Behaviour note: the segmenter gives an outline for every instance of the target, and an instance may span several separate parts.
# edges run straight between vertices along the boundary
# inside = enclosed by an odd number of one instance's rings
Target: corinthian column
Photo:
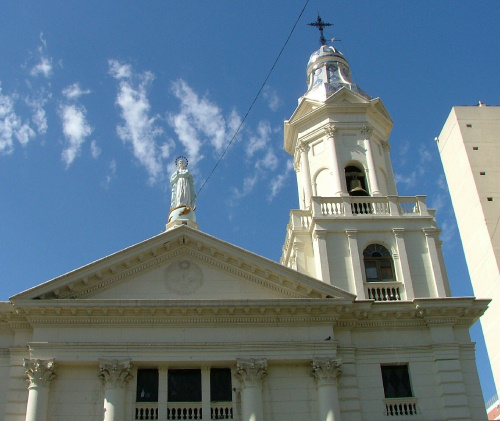
[[[262,380],[267,373],[267,361],[264,359],[259,360],[251,359],[249,360],[238,360],[237,363],[236,376],[240,381],[242,386],[241,391],[242,421],[263,421],[262,383]]]
[[[340,421],[340,413],[338,397],[337,380],[341,373],[340,365],[343,363],[339,360],[327,358],[318,358],[313,360],[311,372],[316,382],[318,391],[319,421]]]
[[[104,421],[121,421],[125,419],[124,415],[125,399],[125,393],[128,382],[134,377],[131,374],[131,364],[130,360],[123,360],[119,361],[115,360],[100,360],[100,372],[99,376],[104,386]]]
[[[54,371],[55,365],[54,360],[24,359],[25,372],[28,378],[29,383],[28,390],[29,390],[26,414],[26,421],[44,421],[47,419],[49,388],[51,380],[55,377]]]

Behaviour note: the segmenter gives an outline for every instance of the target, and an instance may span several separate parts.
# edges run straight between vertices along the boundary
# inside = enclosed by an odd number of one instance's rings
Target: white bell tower
[[[292,210],[281,261],[285,265],[357,295],[357,299],[373,299],[379,301],[406,300],[425,297],[443,297],[451,295],[443,262],[439,233],[433,211],[427,209],[424,196],[404,197],[398,195],[389,153],[390,147],[388,140],[393,123],[380,98],[372,98],[352,82],[348,62],[340,51],[330,45],[321,37],[322,46],[311,55],[307,68],[308,91],[300,98],[297,108],[284,127],[284,149],[293,156],[297,179],[300,210]]]

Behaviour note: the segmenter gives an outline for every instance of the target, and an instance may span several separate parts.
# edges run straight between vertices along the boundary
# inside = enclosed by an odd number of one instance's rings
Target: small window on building
[[[366,185],[366,178],[364,172],[359,168],[355,166],[349,166],[345,168],[346,185],[350,196],[369,196],[369,194]]]
[[[232,402],[232,391],[231,370],[228,368],[212,368],[210,371],[210,388],[211,402]]]
[[[466,124],[467,129],[468,128],[472,128],[472,124]]]
[[[487,201],[492,202],[493,201],[493,197],[487,197]]]
[[[168,371],[168,402],[202,402],[201,385],[201,369],[176,369]]]
[[[382,365],[381,370],[383,383],[385,398],[405,398],[413,396],[410,381],[408,369],[408,365]]]
[[[158,402],[158,382],[159,378],[157,369],[139,369],[137,372],[137,383],[136,402]]]
[[[479,150],[479,147],[475,146],[476,147],[473,147],[474,152],[475,151]]]
[[[379,244],[370,244],[363,252],[363,256],[365,268],[366,280],[368,282],[394,282],[394,277],[393,262],[391,253],[383,246]]]
[[[480,175],[486,175],[486,172],[482,171],[484,172],[480,172]]]

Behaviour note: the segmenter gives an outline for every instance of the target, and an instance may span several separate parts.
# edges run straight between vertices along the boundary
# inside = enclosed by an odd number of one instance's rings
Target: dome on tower
[[[349,65],[343,54],[333,46],[323,45],[311,55],[307,67],[307,75],[308,91],[304,96],[308,98],[323,101],[337,91],[344,87],[355,92],[370,100],[372,98],[367,94],[352,81]]]

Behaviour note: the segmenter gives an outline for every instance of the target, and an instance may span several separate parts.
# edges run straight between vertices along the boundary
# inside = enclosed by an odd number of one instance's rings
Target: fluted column
[[[308,154],[309,146],[303,142],[297,147],[300,152],[301,158],[301,161],[302,184],[304,188],[304,205],[307,210],[310,206],[312,195],[312,187],[310,169],[309,165]]]
[[[242,421],[263,421],[262,381],[267,373],[267,361],[264,359],[257,360],[253,359],[247,360],[238,360],[237,362],[236,377],[241,381],[241,395]]]
[[[29,390],[26,414],[26,421],[44,421],[47,419],[49,390],[50,382],[55,378],[54,367],[55,369],[55,364],[54,360],[24,359],[24,365],[29,384],[28,389]]]
[[[318,358],[313,360],[312,364],[311,373],[315,379],[318,391],[318,399],[319,421],[340,421],[340,412],[338,395],[337,380],[341,373],[341,360],[339,360],[328,358]]]
[[[125,396],[126,388],[128,383],[133,377],[131,373],[131,364],[130,360],[100,360],[100,372],[99,376],[104,386],[104,421],[120,421],[124,420]]]
[[[378,182],[375,162],[373,157],[373,153],[371,145],[371,136],[373,129],[368,127],[366,127],[362,130],[362,134],[366,136],[364,142],[365,143],[366,157],[368,169],[368,176],[370,183],[370,194],[373,196],[380,196],[380,191]]]
[[[330,159],[330,164],[332,180],[332,192],[334,196],[339,196],[345,193],[342,189],[340,168],[338,160],[338,156],[334,137],[337,130],[334,125],[329,125],[325,127],[325,131],[327,135],[327,141]]]

